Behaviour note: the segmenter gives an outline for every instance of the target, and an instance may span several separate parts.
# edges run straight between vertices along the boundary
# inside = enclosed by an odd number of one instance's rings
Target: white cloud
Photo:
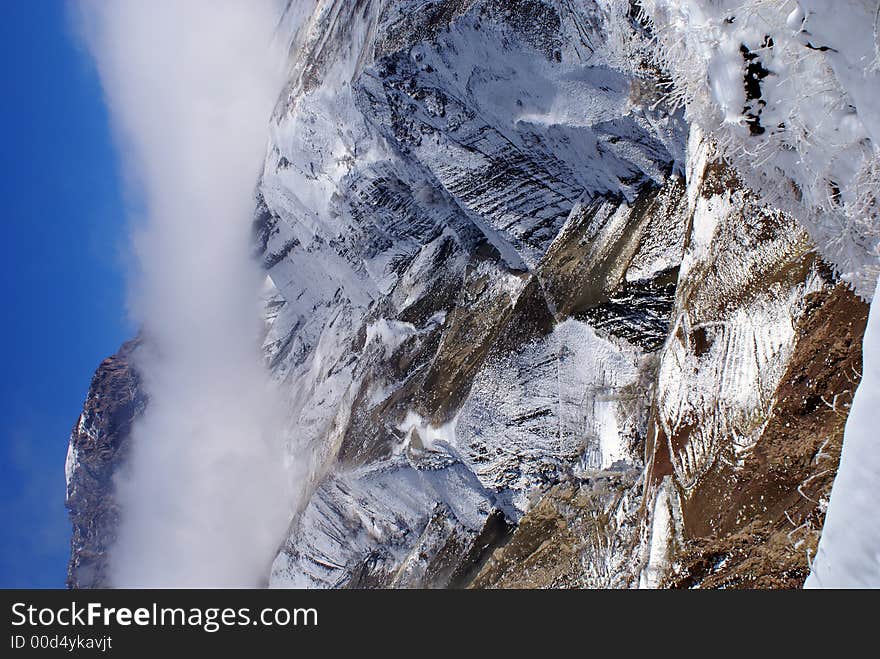
[[[134,429],[131,462],[116,484],[123,517],[111,558],[114,586],[253,586],[261,583],[289,521],[291,480],[284,464],[279,411],[259,350],[258,298],[261,275],[250,254],[254,190],[266,149],[267,123],[283,81],[284,53],[271,44],[281,9],[277,1],[236,0],[83,0],[79,6],[86,40],[97,64],[129,176],[144,204],[146,218],[133,237],[139,267],[131,287],[130,306],[147,342],[138,362],[150,403]]]

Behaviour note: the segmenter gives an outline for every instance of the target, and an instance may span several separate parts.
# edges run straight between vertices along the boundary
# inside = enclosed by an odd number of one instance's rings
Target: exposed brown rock
[[[679,573],[669,580],[675,587],[801,587],[809,573],[810,559],[814,556],[841,450],[845,421],[861,372],[861,343],[869,307],[841,283],[828,295],[814,294],[797,330],[798,342],[785,374],[776,391],[773,412],[759,441],[739,469],[719,461],[683,499],[682,509],[686,547],[679,561]]]
[[[635,201],[627,206],[622,199],[597,198],[587,205],[577,206],[542,260],[537,273],[559,316],[577,315],[608,301],[621,286],[628,268],[644,246],[648,232],[654,233],[649,240],[657,241],[658,237],[652,229],[677,214],[681,214],[684,201],[684,185],[680,178],[671,178],[664,188],[645,186]]]
[[[471,588],[572,588],[626,586],[626,574],[633,573],[616,562],[623,557],[634,553],[638,523],[637,505],[633,505],[639,492],[637,471],[599,471],[588,478],[577,479],[554,486],[523,518],[508,543],[497,548],[470,584]]]

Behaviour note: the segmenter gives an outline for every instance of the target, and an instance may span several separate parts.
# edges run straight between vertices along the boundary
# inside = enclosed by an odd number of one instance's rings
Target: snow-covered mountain
[[[850,170],[818,157],[826,126],[784,95],[748,96],[756,78],[790,73],[795,50],[774,51],[773,42],[806,51],[796,66],[815,66],[830,55],[804,36],[812,8],[791,3],[771,43],[753,37],[746,14],[708,2],[619,2],[609,0],[321,0],[289,3],[278,29],[289,38],[289,76],[269,125],[269,148],[258,187],[253,237],[266,273],[264,354],[287,414],[285,437],[302,496],[266,579],[275,587],[800,587],[811,570],[841,452],[845,423],[862,371],[862,341],[869,306],[862,298],[876,279],[876,244],[867,230],[832,242],[855,212],[876,213],[877,148],[868,129],[850,117],[844,145]],[[128,455],[131,425],[149,402],[140,387],[130,343],[100,366],[70,440],[67,502],[74,528],[68,583],[73,587],[108,585],[107,558],[118,522],[113,479]],[[843,171],[826,209],[815,181],[795,198],[787,187],[807,179],[787,153],[791,118],[815,138],[800,150],[819,163],[809,171]],[[745,30],[721,36],[739,63],[707,56],[686,22]],[[820,68],[823,81],[848,80],[836,69]],[[744,98],[704,82],[726,79]],[[759,132],[772,112],[777,130]],[[676,56],[707,64],[685,69]],[[858,115],[860,98],[840,112]],[[783,192],[771,194],[773,171]],[[649,56],[659,43],[667,59]]]

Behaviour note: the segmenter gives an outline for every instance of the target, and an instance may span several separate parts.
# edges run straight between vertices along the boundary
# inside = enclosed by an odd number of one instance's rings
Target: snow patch
[[[66,501],[70,498],[74,492],[74,482],[73,478],[78,466],[78,450],[74,445],[72,437],[68,445],[65,463]],[[80,417],[80,424],[82,419],[82,414]]]

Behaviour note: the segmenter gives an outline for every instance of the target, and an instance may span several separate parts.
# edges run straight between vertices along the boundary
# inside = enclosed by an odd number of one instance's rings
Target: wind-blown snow
[[[877,29],[877,3],[872,0],[750,0],[643,0],[641,4],[652,25],[655,39],[642,45],[644,57],[650,57],[673,77],[672,100],[684,103],[689,120],[704,130],[738,169],[741,177],[767,201],[791,213],[805,225],[822,253],[865,299],[871,296],[878,273],[877,258],[880,235],[880,62]],[[641,61],[634,54],[629,61]]]
[[[133,280],[130,304],[145,341],[135,358],[150,404],[133,426],[131,462],[117,477],[117,497],[122,519],[111,555],[111,581],[116,586],[252,586],[264,581],[292,509],[279,429],[279,415],[259,351],[261,273],[249,255],[255,188],[266,143],[266,125],[282,82],[284,55],[270,47],[281,9],[274,1],[218,0],[159,1],[82,2],[84,29],[98,68],[130,176],[144,202],[146,219],[134,238],[139,271]]]

